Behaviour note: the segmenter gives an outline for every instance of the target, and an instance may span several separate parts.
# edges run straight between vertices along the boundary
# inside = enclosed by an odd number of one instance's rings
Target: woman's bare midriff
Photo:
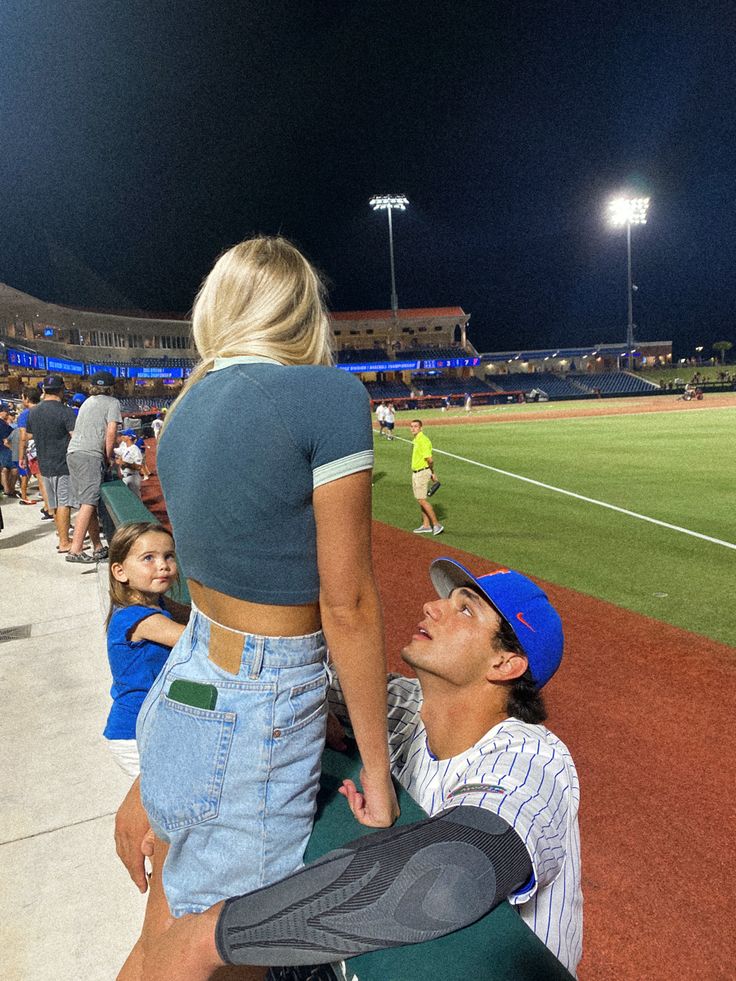
[[[230,596],[205,586],[191,579],[187,581],[192,599],[196,605],[208,618],[229,628],[243,632],[265,636],[297,636],[313,633],[321,628],[321,621],[318,603],[288,606],[281,606],[255,603]]]

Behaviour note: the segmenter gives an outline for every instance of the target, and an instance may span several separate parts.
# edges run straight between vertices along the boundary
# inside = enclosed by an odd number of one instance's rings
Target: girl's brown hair
[[[109,544],[108,568],[109,576],[109,590],[110,604],[105,623],[105,630],[107,630],[115,608],[130,605],[135,593],[126,583],[121,582],[114,577],[112,570],[114,564],[121,564],[127,557],[133,545],[145,533],[161,533],[166,535],[173,541],[173,537],[170,531],[158,522],[132,522],[121,525],[117,528]],[[177,583],[180,577],[177,571]]]

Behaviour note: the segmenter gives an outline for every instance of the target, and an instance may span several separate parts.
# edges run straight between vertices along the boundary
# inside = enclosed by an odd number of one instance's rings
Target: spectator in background
[[[12,428],[12,430],[9,440],[11,451],[11,467],[9,483],[12,497],[18,498],[22,496],[16,490],[20,467],[19,466],[19,454],[21,434],[18,428],[15,407],[11,407],[8,421]]]
[[[111,395],[115,380],[110,372],[100,371],[91,377],[91,387],[89,396],[79,409],[72,439],[69,445],[67,458],[74,494],[80,509],[75,524],[71,548],[65,559],[69,562],[86,564],[107,558],[108,550],[101,543],[97,508],[104,469],[113,463],[113,452],[118,426],[122,421],[120,403]],[[89,532],[93,547],[92,556],[83,550],[85,535]]]
[[[136,442],[136,432],[132,429],[125,429],[119,435],[120,442],[115,454],[120,476],[124,484],[139,498],[141,497],[141,473],[143,466],[143,456]]]
[[[11,494],[10,479],[10,472],[12,469],[12,455],[10,447],[10,438],[13,428],[10,424],[10,408],[3,402],[0,406],[0,482],[2,485],[2,491],[9,497],[14,497],[15,495]]]
[[[36,388],[30,387],[23,390],[22,398],[23,408],[17,419],[17,429],[19,442],[18,457],[18,471],[20,479],[20,504],[29,506],[38,503],[38,500],[33,499],[28,496],[28,485],[32,473],[29,456],[29,441],[27,437],[26,427],[31,408],[40,403],[40,391]],[[44,492],[41,478],[37,474],[40,489]],[[32,450],[35,454],[35,444]],[[44,500],[44,505],[48,503]]]
[[[69,554],[71,543],[69,536],[71,508],[76,506],[71,485],[66,455],[70,437],[74,429],[76,420],[73,411],[62,402],[63,380],[60,376],[50,375],[43,380],[44,399],[31,409],[25,425],[26,436],[21,445],[21,456],[25,455],[28,436],[33,436],[43,482],[45,486],[49,512],[53,514],[59,539],[57,551]]]
[[[0,405],[0,478],[2,485],[2,491],[9,497],[18,497],[14,489],[17,470],[13,466],[11,439],[14,429],[12,422],[11,407],[4,403]]]

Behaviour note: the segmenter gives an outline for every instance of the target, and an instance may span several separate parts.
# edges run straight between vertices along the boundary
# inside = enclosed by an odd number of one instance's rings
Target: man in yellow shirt
[[[413,437],[412,464],[412,485],[414,496],[420,507],[422,514],[422,524],[414,529],[414,533],[440,535],[444,530],[444,526],[439,523],[434,510],[428,499],[428,492],[430,483],[435,481],[435,476],[432,457],[432,445],[429,439],[422,431],[422,422],[418,420],[412,420],[410,427]]]

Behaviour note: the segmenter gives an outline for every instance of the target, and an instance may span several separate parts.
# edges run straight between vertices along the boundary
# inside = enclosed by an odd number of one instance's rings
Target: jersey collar
[[[247,355],[243,356],[235,356],[231,357],[215,358],[213,367],[207,373],[211,373],[238,364],[270,364],[281,365],[282,363],[274,359],[263,356],[253,355]]]

